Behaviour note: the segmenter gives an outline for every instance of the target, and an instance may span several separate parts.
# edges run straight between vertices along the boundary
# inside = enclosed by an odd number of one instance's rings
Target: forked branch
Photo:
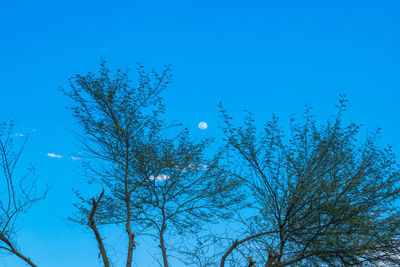
[[[104,244],[98,229],[95,222],[94,217],[98,206],[104,194],[104,188],[97,199],[97,201],[93,196],[92,201],[92,208],[90,214],[89,213],[88,225],[93,231],[95,235],[103,262],[105,267],[109,267],[110,265],[109,260],[107,256]]]

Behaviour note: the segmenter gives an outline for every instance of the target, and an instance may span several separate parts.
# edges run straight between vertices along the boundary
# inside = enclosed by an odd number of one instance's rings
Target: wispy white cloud
[[[161,175],[153,176],[153,175],[149,177],[150,180],[163,181],[165,181],[171,177],[168,175]]]
[[[193,170],[203,171],[207,170],[208,166],[204,164],[189,164],[187,167],[183,168],[182,172],[187,172]]]
[[[70,154],[69,157],[71,160],[76,161],[81,160],[81,157],[82,153],[81,152],[77,152],[77,153]]]
[[[48,153],[46,154],[48,157],[55,158],[59,158],[57,159],[62,158],[62,155],[57,154],[53,153]]]
[[[75,161],[80,160],[80,158],[76,156],[70,156],[71,160]]]
[[[15,137],[22,137],[25,135],[21,133],[17,133],[16,132]]]

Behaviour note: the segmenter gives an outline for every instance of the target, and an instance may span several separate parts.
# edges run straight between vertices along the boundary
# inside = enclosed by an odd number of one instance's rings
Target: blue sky
[[[59,217],[70,216],[73,197],[71,187],[80,187],[79,163],[68,156],[79,151],[70,132],[75,125],[66,107],[69,101],[57,88],[67,85],[68,78],[76,74],[96,70],[102,58],[108,61],[111,68],[134,68],[137,61],[160,70],[164,64],[172,64],[174,82],[165,94],[168,118],[182,121],[199,137],[219,134],[217,104],[221,101],[237,117],[244,108],[252,111],[261,122],[266,120],[275,112],[285,121],[291,113],[301,113],[305,104],[312,104],[318,119],[325,120],[332,112],[339,95],[345,93],[350,101],[346,119],[366,125],[366,129],[374,130],[378,126],[383,128],[383,143],[393,144],[395,153],[400,154],[399,132],[400,96],[400,22],[398,1],[215,1],[74,1],[0,1],[0,121],[18,120],[18,132],[32,134],[23,161],[35,163],[42,181],[53,185],[48,197],[21,220],[20,245],[40,266],[98,266],[96,245],[90,233],[83,232],[81,228],[67,226]],[[136,260],[137,266],[156,266],[143,248],[138,248]],[[0,266],[21,266],[20,262],[11,257],[0,258]],[[201,121],[207,121],[209,129],[201,132],[196,125]],[[61,159],[46,157],[47,152],[62,155]],[[123,240],[121,235],[112,239]]]

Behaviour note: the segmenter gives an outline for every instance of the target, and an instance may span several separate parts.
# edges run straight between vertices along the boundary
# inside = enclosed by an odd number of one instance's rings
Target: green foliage
[[[349,266],[353,265],[400,264],[399,253],[400,245],[399,238],[400,210],[397,202],[400,196],[399,169],[390,147],[380,148],[375,144],[380,132],[370,133],[363,143],[358,140],[360,126],[355,124],[344,125],[342,116],[346,106],[346,101],[341,99],[338,106],[338,112],[334,120],[329,121],[324,125],[319,125],[312,115],[310,107],[306,110],[303,122],[298,123],[292,118],[289,136],[284,135],[276,117],[266,123],[262,132],[258,133],[251,115],[248,115],[243,126],[234,128],[232,120],[222,108],[222,115],[225,121],[224,131],[230,150],[235,152],[234,159],[239,158],[245,167],[239,171],[229,171],[234,175],[241,178],[244,188],[251,190],[257,215],[249,218],[248,235],[275,229],[277,233],[249,241],[247,253],[260,262],[267,262],[268,252],[279,254],[277,265]]]
[[[237,184],[233,179],[226,176],[219,166],[220,153],[210,157],[206,150],[214,142],[210,138],[199,142],[193,141],[187,129],[183,129],[178,125],[168,125],[159,117],[164,111],[160,92],[168,86],[170,79],[169,68],[165,69],[161,74],[144,72],[141,65],[138,69],[138,87],[132,86],[127,73],[118,71],[114,77],[103,64],[97,74],[78,75],[71,79],[71,89],[64,92],[71,97],[75,104],[72,108],[73,114],[80,126],[81,131],[79,136],[82,140],[82,146],[88,158],[84,166],[90,182],[101,185],[106,190],[96,208],[92,225],[120,225],[125,227],[131,241],[129,248],[134,247],[133,236],[140,234],[150,235],[159,243],[165,266],[167,265],[167,248],[174,248],[178,237],[190,234],[198,236],[205,222],[217,222],[228,214],[227,207],[239,200],[231,193]],[[89,214],[94,211],[91,200],[81,196],[78,191],[77,195],[81,202],[75,204],[78,214],[71,220],[86,225]]]

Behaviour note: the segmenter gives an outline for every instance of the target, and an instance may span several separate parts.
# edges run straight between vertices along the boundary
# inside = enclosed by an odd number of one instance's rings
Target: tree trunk
[[[131,222],[131,207],[130,198],[131,192],[128,187],[129,165],[129,144],[127,141],[126,145],[126,149],[125,168],[124,180],[125,194],[126,209],[127,214],[126,223],[126,230],[128,237],[128,252],[127,256],[126,267],[130,267],[132,266],[132,262],[133,250],[135,245],[134,240],[135,235],[136,234],[132,233],[130,222]]]
[[[133,252],[134,246],[134,233],[132,233],[130,227],[130,223],[127,223],[126,226],[126,231],[129,237],[128,246],[128,250],[127,261],[126,265],[127,267],[131,267],[132,263]]]
[[[29,258],[23,255],[15,249],[11,242],[7,239],[4,235],[0,234],[0,240],[4,242],[9,248],[2,247],[6,250],[12,253],[17,256],[23,260],[32,267],[37,267]]]
[[[251,259],[253,258],[249,257],[248,256],[249,262],[249,263],[247,267],[254,267],[256,262]]]
[[[32,267],[36,267],[38,266],[34,264],[30,259],[31,258],[26,257],[17,251],[15,250],[13,250],[13,252],[15,255],[19,257]]]
[[[281,254],[274,252],[276,253],[269,252],[268,259],[268,260],[265,265],[265,267],[269,267],[282,266],[280,265],[281,261],[280,263]]]
[[[276,230],[274,231],[263,232],[261,233],[249,236],[241,240],[235,240],[231,246],[221,258],[220,267],[224,267],[225,265],[226,258],[232,253],[235,248],[241,244],[246,242],[252,239],[260,237],[266,235],[274,233],[276,233],[280,232]]]
[[[161,230],[160,233],[160,247],[162,251],[162,255],[163,259],[164,267],[168,267],[169,266],[168,263],[166,249],[164,239],[164,235],[165,225],[163,225]]]
[[[98,247],[100,251],[104,265],[106,267],[110,267],[109,259],[108,259],[103,241],[96,225],[94,218],[95,213],[98,206],[104,194],[104,189],[103,189],[100,195],[96,201],[95,198],[92,198],[92,209],[89,215],[88,225],[93,231],[95,235],[95,237],[98,243]]]
[[[128,237],[128,251],[127,258],[126,267],[131,267],[132,265],[132,261],[134,245],[134,240],[135,234],[133,233],[132,232],[130,223],[131,219],[131,214],[130,201],[129,194],[127,194],[128,196],[126,203],[127,205],[127,213],[126,230]]]

